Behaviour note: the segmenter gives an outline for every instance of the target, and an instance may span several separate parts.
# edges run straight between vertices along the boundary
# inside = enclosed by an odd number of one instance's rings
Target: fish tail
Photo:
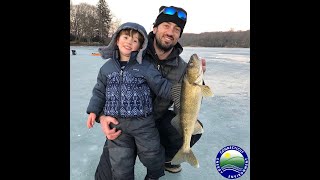
[[[183,162],[187,162],[194,167],[199,168],[199,164],[197,159],[191,149],[191,148],[187,151],[183,151],[181,148],[174,157],[171,162],[173,164],[181,164]]]

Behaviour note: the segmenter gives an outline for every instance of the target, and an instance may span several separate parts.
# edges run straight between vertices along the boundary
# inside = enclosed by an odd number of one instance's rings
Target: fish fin
[[[199,168],[199,163],[197,159],[191,149],[191,148],[186,152],[181,149],[180,149],[177,153],[173,158],[171,162],[173,164],[181,164],[183,162],[187,162],[194,167]]]
[[[200,124],[198,120],[197,120],[194,127],[194,131],[192,135],[201,134],[205,131],[204,130],[202,126]]]
[[[182,131],[180,123],[180,117],[178,113],[171,121],[171,124],[174,128],[175,126],[175,128],[180,134],[181,135],[182,135]]]
[[[202,91],[202,95],[205,97],[213,97],[214,95],[212,91],[209,86],[205,85],[198,85],[200,86]]]
[[[175,112],[179,112],[180,107],[180,103],[181,89],[182,84],[180,83],[176,83],[178,84],[174,84],[172,87],[171,92],[171,96],[174,103],[174,108]]]

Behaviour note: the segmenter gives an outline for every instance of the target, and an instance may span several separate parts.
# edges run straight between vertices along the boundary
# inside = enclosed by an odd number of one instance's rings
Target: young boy
[[[93,127],[96,117],[100,115],[102,108],[104,115],[113,117],[117,119],[119,123],[118,125],[111,124],[111,128],[115,127],[122,132],[120,136],[114,140],[108,140],[108,147],[113,177],[115,179],[122,179],[129,180],[134,179],[134,166],[136,157],[135,154],[138,154],[140,160],[145,167],[147,167],[148,175],[145,179],[157,179],[164,175],[164,150],[160,143],[159,135],[152,113],[152,106],[154,95],[160,96],[164,98],[171,99],[171,92],[172,84],[163,77],[157,69],[147,60],[142,60],[148,43],[147,33],[143,27],[136,23],[129,22],[121,25],[113,35],[111,41],[107,47],[98,49],[103,59],[108,59],[106,63],[101,67],[97,78],[97,82],[93,89],[92,94],[87,110],[88,117],[87,122],[88,129]]]

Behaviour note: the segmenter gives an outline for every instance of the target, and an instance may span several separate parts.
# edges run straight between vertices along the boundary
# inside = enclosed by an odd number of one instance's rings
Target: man
[[[152,62],[162,74],[165,77],[174,84],[182,80],[187,64],[180,56],[183,50],[182,47],[178,41],[182,34],[187,20],[187,12],[182,8],[171,6],[170,7],[160,6],[159,13],[154,23],[153,31],[149,33],[148,38],[149,41],[146,54]],[[182,169],[180,165],[175,165],[171,164],[171,160],[178,151],[182,145],[183,141],[182,137],[175,128],[171,125],[171,121],[175,114],[170,108],[172,105],[172,101],[160,97],[156,97],[153,105],[156,124],[160,134],[161,143],[165,150],[165,157],[166,161],[165,166],[165,170],[172,173],[179,173]],[[108,143],[106,143],[95,174],[95,180],[111,180],[112,175],[110,162],[109,159],[109,153],[106,147]],[[109,123],[118,124],[117,120],[109,116],[101,116],[100,121],[103,131],[108,139],[112,140],[117,138],[121,134],[121,130],[111,129],[110,130]],[[200,138],[202,134],[192,135],[191,146],[193,146]],[[144,180],[152,180],[147,174]],[[203,68],[205,71],[205,62],[203,59]]]

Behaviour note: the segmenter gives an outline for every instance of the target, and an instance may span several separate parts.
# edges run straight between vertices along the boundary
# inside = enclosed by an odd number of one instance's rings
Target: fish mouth
[[[196,66],[200,65],[200,60],[197,54],[193,54],[190,58],[189,63],[188,61],[188,66],[193,67],[193,66],[198,67]]]
[[[199,60],[199,58],[197,54],[193,54],[191,57],[192,59],[196,59]]]

